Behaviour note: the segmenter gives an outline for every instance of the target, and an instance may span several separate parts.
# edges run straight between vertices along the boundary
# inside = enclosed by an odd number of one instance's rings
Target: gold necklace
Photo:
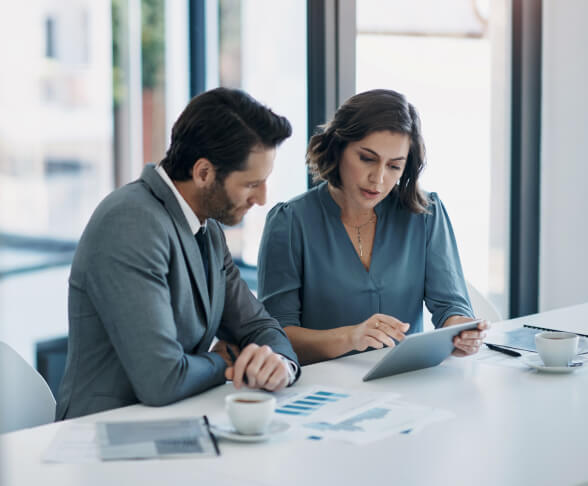
[[[363,248],[361,238],[361,228],[362,228],[367,225],[376,221],[376,215],[374,214],[368,221],[358,226],[356,226],[349,224],[349,226],[350,226],[356,230],[357,239],[360,258],[363,258]]]

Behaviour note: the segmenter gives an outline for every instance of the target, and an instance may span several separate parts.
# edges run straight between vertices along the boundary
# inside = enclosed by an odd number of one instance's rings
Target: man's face
[[[276,152],[275,148],[256,147],[250,153],[245,165],[245,170],[231,172],[222,183],[217,180],[206,190],[201,193],[201,207],[205,208],[206,216],[214,219],[226,225],[232,226],[240,222],[249,209],[255,204],[262,205],[266,203],[266,182],[272,170]]]

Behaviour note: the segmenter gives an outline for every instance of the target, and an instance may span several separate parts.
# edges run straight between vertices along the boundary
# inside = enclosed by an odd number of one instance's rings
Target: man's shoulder
[[[96,216],[108,217],[127,216],[125,217],[152,218],[160,214],[160,211],[164,209],[162,204],[154,195],[146,184],[142,180],[137,180],[115,190],[105,197],[97,207],[95,213]]]
[[[173,230],[173,223],[170,216],[163,205],[152,195],[147,187],[140,181],[135,181],[114,191],[104,198],[95,210],[87,224],[78,245],[78,249],[90,249],[94,252],[120,246],[152,244],[154,240],[166,239],[169,232]]]

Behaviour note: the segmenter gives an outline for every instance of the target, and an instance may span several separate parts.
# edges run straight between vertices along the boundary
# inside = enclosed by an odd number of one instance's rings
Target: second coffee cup
[[[564,332],[553,332],[542,332],[535,335],[535,340],[536,348],[543,362],[546,366],[557,367],[564,367],[569,365],[570,361],[577,355],[578,349],[579,338],[576,334]]]

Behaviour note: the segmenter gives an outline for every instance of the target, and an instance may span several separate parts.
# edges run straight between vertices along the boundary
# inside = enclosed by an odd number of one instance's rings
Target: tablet
[[[400,373],[436,366],[449,356],[454,349],[453,338],[463,331],[477,328],[481,320],[476,320],[467,323],[445,327],[432,331],[413,334],[407,336],[393,348],[363,377],[363,382]]]

